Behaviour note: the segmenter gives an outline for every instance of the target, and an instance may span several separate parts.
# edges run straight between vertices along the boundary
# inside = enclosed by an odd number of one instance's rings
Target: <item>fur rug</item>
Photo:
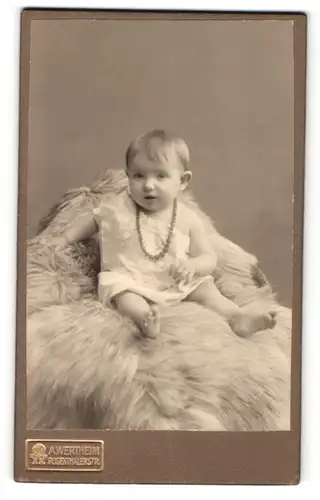
[[[126,187],[126,176],[120,171],[109,170],[92,186],[69,191],[40,223],[39,234],[28,242],[28,290],[27,359],[28,429],[82,429],[217,430],[286,430],[290,428],[290,369],[291,311],[277,303],[268,282],[258,267],[256,258],[220,235],[215,229],[210,219],[201,211],[190,192],[185,193],[184,201],[195,209],[202,219],[218,256],[218,264],[215,274],[216,282],[222,293],[240,305],[255,302],[263,309],[273,306],[278,312],[276,328],[257,333],[248,339],[236,337],[221,317],[197,304],[183,303],[161,310],[162,332],[156,340],[143,339],[132,322],[100,304],[96,295],[99,266],[99,250],[95,239],[79,244],[58,253],[40,243],[40,238],[58,233],[82,212],[94,206],[102,195],[119,192]]]

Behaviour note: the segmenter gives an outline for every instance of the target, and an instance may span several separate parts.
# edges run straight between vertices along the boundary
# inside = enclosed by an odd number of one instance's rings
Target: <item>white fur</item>
[[[28,428],[74,428],[213,430],[289,430],[291,311],[276,303],[269,285],[257,267],[256,259],[217,233],[208,217],[204,215],[188,192],[184,200],[197,211],[206,225],[219,259],[216,275],[217,284],[223,293],[240,304],[256,302],[264,310],[273,305],[278,311],[278,322],[274,330],[260,332],[245,340],[234,335],[225,321],[212,312],[196,304],[184,303],[161,310],[161,335],[155,340],[143,339],[133,323],[116,312],[101,305],[96,298],[96,278],[99,262],[97,244],[93,241],[56,253],[40,244],[37,237],[29,242],[28,255],[28,300],[27,355]],[[41,236],[56,233],[81,212],[93,207],[101,194],[120,191],[127,183],[124,175],[116,171],[108,171],[91,189],[70,191],[42,222]]]

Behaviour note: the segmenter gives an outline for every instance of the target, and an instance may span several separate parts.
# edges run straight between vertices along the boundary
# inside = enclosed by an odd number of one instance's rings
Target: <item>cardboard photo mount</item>
[[[26,9],[21,14],[20,126],[19,169],[19,228],[18,251],[18,304],[17,315],[14,476],[17,482],[33,482],[175,484],[298,484],[300,476],[301,354],[302,301],[302,254],[304,173],[305,106],[306,98],[306,16],[302,13],[166,12],[111,11],[91,10],[48,10]],[[26,198],[28,150],[28,128],[30,57],[30,37],[32,21],[42,19],[136,19],[140,20],[169,19],[173,21],[181,19],[196,20],[266,20],[291,20],[293,24],[294,60],[294,221],[292,327],[291,414],[291,427],[290,431],[264,432],[200,432],[178,431],[49,430],[28,430],[26,422],[26,322]],[[48,464],[48,455],[53,457]]]

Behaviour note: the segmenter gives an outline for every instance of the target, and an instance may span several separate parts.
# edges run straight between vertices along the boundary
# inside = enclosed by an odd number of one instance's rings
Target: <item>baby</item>
[[[176,303],[182,301],[193,301],[213,310],[225,318],[235,333],[243,337],[260,330],[275,326],[275,314],[258,312],[250,307],[241,308],[221,294],[215,284],[212,275],[216,265],[217,259],[200,219],[181,199],[181,195],[190,182],[192,175],[189,169],[189,150],[184,141],[161,130],[154,130],[140,136],[131,143],[126,153],[126,171],[128,178],[128,189],[117,195],[103,197],[99,207],[83,215],[60,236],[53,239],[53,244],[60,248],[88,238],[97,233],[100,241],[101,265],[98,291],[101,302],[115,308],[122,314],[132,319],[146,337],[155,338],[160,330],[159,305]]]

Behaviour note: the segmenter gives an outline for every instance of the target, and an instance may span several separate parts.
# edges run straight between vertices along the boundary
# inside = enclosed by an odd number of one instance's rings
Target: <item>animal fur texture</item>
[[[99,270],[99,250],[95,238],[55,253],[39,241],[42,237],[58,234],[74,219],[96,204],[101,196],[119,192],[126,187],[126,177],[121,171],[109,170],[92,186],[69,191],[41,222],[38,235],[28,242],[27,291],[28,320],[27,325],[27,362],[28,428],[55,429],[203,430],[221,431],[284,430],[290,429],[290,369],[291,311],[277,303],[270,286],[258,267],[256,258],[220,235],[210,220],[201,210],[189,191],[184,196],[184,201],[197,212],[206,226],[211,242],[218,256],[218,265],[215,273],[216,283],[222,293],[240,305],[254,303],[263,310],[273,306],[278,313],[275,329],[259,332],[247,339],[242,339],[233,333],[226,321],[213,312],[197,304],[184,302],[161,310],[161,335],[155,340],[143,338],[134,324],[116,311],[103,306],[97,299],[97,274]]]

